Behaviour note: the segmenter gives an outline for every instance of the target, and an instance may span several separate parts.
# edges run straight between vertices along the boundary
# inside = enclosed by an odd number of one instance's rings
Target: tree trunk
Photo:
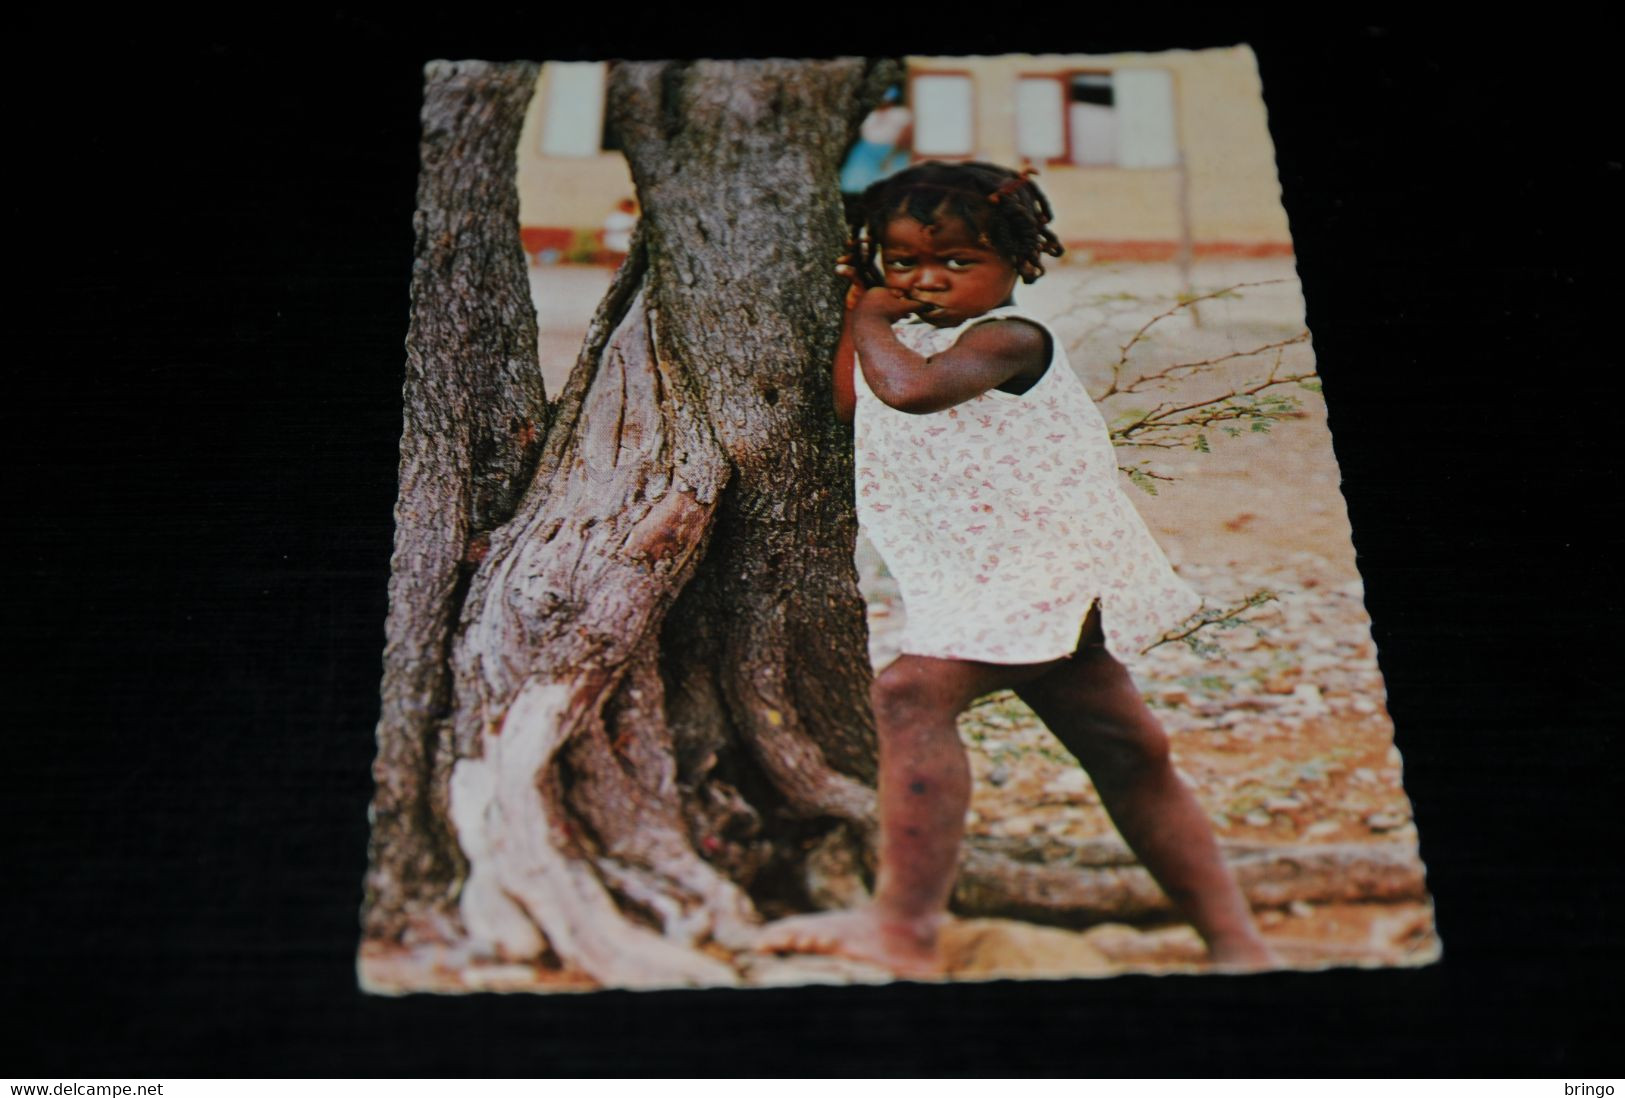
[[[519,129],[536,81],[537,66],[437,62],[426,69],[422,149],[404,399],[405,413],[378,740],[365,928],[372,937],[409,937],[412,918],[442,912],[464,867],[448,823],[447,790],[453,761],[451,639],[469,577],[490,531],[510,518],[534,470],[546,424],[546,399],[536,361],[536,328],[517,231],[518,197],[513,182]]]
[[[852,61],[617,64],[609,98],[645,211],[629,255],[592,323],[575,370],[548,418],[539,381],[514,208],[511,155],[534,66],[431,66],[402,465],[367,924],[370,935],[402,939],[435,920],[489,954],[554,959],[609,985],[724,984],[740,978],[731,957],[760,917],[809,902],[808,863],[872,827],[874,751],[864,613],[855,578],[850,442],[832,417],[829,366],[840,323],[840,289],[830,267],[843,241],[836,172],[855,128],[897,66]]]

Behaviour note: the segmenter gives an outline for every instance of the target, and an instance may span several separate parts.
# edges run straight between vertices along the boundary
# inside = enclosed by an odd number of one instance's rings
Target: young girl
[[[835,368],[836,411],[854,424],[858,514],[900,588],[907,616],[901,656],[878,674],[871,694],[880,743],[878,876],[873,900],[860,910],[796,917],[766,927],[758,947],[768,951],[833,953],[869,960],[911,976],[940,972],[937,935],[954,885],[971,776],[955,718],[981,695],[1013,688],[1085,768],[1123,837],[1205,939],[1216,963],[1255,968],[1272,962],[1200,808],[1170,764],[1168,740],[1122,665],[1197,610],[1201,600],[1176,576],[1121,488],[1108,430],[1050,329],[1014,305],[1014,286],[1042,276],[1042,255],[1060,256],[1047,198],[1025,176],[986,163],[929,163],[913,167],[867,188],[841,271],[854,282]]]

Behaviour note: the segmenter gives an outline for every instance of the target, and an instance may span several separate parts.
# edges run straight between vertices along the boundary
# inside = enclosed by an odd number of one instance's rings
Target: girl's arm
[[[851,333],[850,313],[847,315],[837,348],[834,365],[834,404],[837,417],[842,423],[851,424],[854,418],[856,401],[853,373],[855,368],[855,349]]]
[[[861,293],[861,288],[854,286],[847,294],[843,325],[834,360],[833,373],[834,404],[837,417],[842,423],[851,424],[854,419],[856,400],[853,372],[855,367],[855,348],[852,335],[853,305]]]
[[[1019,378],[1040,377],[1051,355],[1046,333],[1036,325],[1017,319],[989,321],[972,327],[949,349],[928,359],[901,344],[890,329],[893,322],[920,309],[920,303],[902,296],[900,292],[878,287],[866,292],[848,318],[848,327],[867,382],[877,397],[889,406],[908,413],[922,414],[944,410]]]

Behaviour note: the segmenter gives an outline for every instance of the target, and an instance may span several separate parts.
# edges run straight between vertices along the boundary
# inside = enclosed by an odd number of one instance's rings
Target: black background
[[[756,10],[734,17],[630,9],[506,13],[473,32],[331,10],[257,24],[106,22],[68,11],[21,34],[10,92],[14,305],[6,419],[9,601],[5,1076],[766,1074],[1411,1075],[1617,1076],[1620,984],[1617,385],[1620,148],[1598,27],[1306,26],[1149,11],[1138,27],[1002,4],[919,9]],[[353,978],[400,421],[421,64],[429,58],[1071,51],[1232,45],[1256,48],[1359,557],[1446,953],[1428,970],[865,989],[382,999],[359,995]]]

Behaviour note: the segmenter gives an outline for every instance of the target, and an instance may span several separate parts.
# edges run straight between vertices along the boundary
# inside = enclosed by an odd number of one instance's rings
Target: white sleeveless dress
[[[908,654],[1006,664],[1040,663],[1073,654],[1090,606],[1100,602],[1107,648],[1118,660],[1132,659],[1199,610],[1202,600],[1177,576],[1125,493],[1107,427],[1048,326],[1012,306],[1000,308],[951,328],[938,328],[909,317],[893,326],[900,343],[925,356],[940,354],[977,323],[1014,316],[1049,331],[1053,355],[1043,376],[1023,395],[993,390],[941,412],[919,415],[894,410],[875,397],[859,367],[854,371],[856,502],[860,522],[898,583],[907,618],[900,649]]]

